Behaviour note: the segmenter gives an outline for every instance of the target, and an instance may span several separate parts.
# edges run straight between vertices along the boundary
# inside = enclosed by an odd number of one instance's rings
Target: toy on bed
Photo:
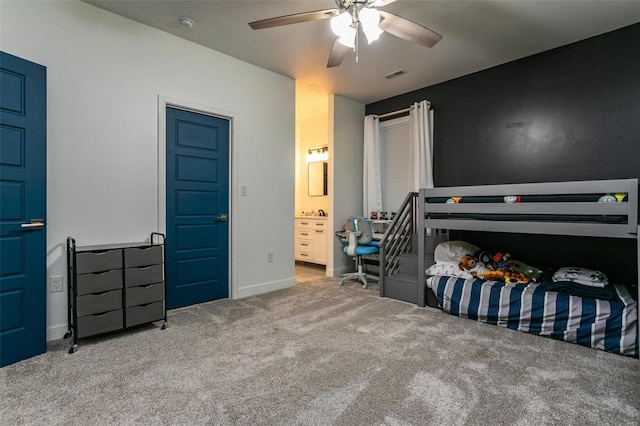
[[[542,279],[543,271],[520,261],[512,259],[510,253],[499,251],[489,252],[464,241],[447,241],[437,245],[434,254],[434,264],[425,271],[427,275],[446,275],[464,278],[479,278],[485,280],[501,281],[510,284],[525,284],[531,282],[538,282]]]
[[[500,271],[509,270],[508,262],[511,258],[511,254],[509,253],[498,251],[494,251],[490,252],[485,250],[480,250],[473,255],[489,269],[489,270],[494,271]]]
[[[446,275],[467,278],[471,278],[477,275],[488,271],[485,266],[472,255],[480,249],[476,246],[463,241],[447,241],[437,245],[434,254],[434,258],[435,264],[429,267],[425,272],[428,275]]]
[[[508,284],[526,284],[530,281],[528,277],[522,273],[518,273],[506,270],[502,271],[488,271],[482,274],[478,274],[477,277],[482,279],[486,281],[502,281]]]
[[[462,270],[472,270],[477,264],[477,259],[471,255],[470,254],[466,254],[461,257],[459,264],[459,268]]]

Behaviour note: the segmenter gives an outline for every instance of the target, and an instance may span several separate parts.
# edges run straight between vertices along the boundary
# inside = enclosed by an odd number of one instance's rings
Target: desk
[[[372,226],[375,236],[375,234],[379,234],[381,236],[377,239],[381,239],[383,234],[384,234],[390,225],[392,221],[390,220],[367,220]]]

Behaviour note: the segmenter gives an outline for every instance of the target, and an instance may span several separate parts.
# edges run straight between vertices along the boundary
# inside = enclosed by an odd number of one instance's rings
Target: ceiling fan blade
[[[353,49],[338,42],[339,37],[336,37],[331,51],[328,59],[327,68],[331,68],[339,66],[343,61],[346,56]]]
[[[329,9],[307,12],[299,13],[277,17],[256,21],[249,23],[252,29],[256,30],[292,24],[312,21],[330,18],[338,14],[340,11],[334,8],[335,9]]]
[[[383,18],[379,24],[380,28],[385,31],[400,38],[420,44],[427,47],[432,47],[442,39],[442,36],[429,29],[402,17],[385,11],[379,10],[380,14]]]

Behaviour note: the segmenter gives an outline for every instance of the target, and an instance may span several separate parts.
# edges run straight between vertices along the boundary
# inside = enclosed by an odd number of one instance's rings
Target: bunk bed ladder
[[[384,289],[384,284],[385,278],[397,272],[399,265],[400,255],[409,252],[411,248],[412,237],[418,227],[417,218],[416,214],[417,210],[418,193],[412,192],[407,195],[400,208],[385,233],[380,243],[380,297],[386,296]]]

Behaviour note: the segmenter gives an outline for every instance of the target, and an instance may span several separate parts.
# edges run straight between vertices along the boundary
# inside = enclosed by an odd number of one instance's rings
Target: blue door
[[[46,68],[0,51],[0,367],[46,352],[46,233],[44,229],[46,210]]]
[[[169,309],[228,297],[228,254],[229,156],[229,120],[172,108],[166,108],[166,234],[167,305]]]

